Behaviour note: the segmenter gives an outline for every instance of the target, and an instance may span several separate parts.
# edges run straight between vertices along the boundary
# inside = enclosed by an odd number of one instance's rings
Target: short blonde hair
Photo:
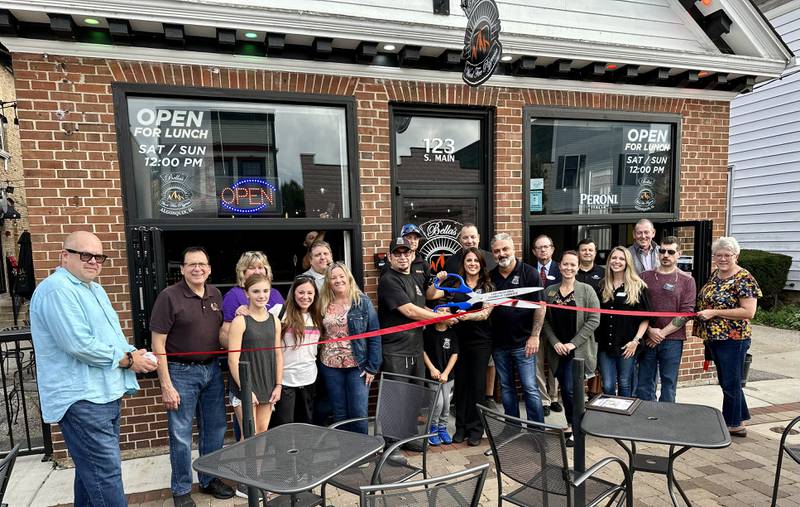
[[[260,251],[246,251],[241,256],[236,265],[237,285],[243,288],[246,280],[245,273],[248,268],[254,265],[261,265],[265,268],[266,274],[270,282],[273,280],[273,275],[271,267],[266,254]]]
[[[737,256],[740,254],[741,248],[737,240],[733,237],[721,237],[712,243],[711,250],[713,256],[720,250],[727,250],[731,252]]]

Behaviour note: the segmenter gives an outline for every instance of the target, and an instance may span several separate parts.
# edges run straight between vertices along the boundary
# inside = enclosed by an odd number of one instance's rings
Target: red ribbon
[[[299,346],[316,345],[362,339],[405,331],[455,318],[459,315],[469,314],[479,312],[483,309],[474,309],[454,315],[443,315],[439,317],[417,321],[349,336],[313,342],[303,343]],[[542,302],[535,303],[546,307],[585,312],[616,315],[651,317],[694,317],[696,313],[633,311],[635,310],[618,310],[560,305]],[[288,348],[288,346],[280,347],[266,347],[242,349],[190,352],[159,353],[154,355],[176,357],[200,355],[225,354],[232,352],[249,352],[265,350],[273,350],[279,348]],[[514,298],[497,304],[497,306],[516,301]]]

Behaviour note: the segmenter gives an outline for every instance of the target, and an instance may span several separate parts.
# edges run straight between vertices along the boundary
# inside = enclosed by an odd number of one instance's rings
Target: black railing
[[[5,456],[17,444],[21,444],[19,455],[44,454],[44,459],[49,459],[52,454],[52,443],[49,423],[45,424],[42,420],[36,376],[35,357],[30,330],[26,328],[11,328],[0,331],[0,379],[2,383],[3,403],[3,410],[0,414],[0,428],[8,428],[0,436],[0,457]]]

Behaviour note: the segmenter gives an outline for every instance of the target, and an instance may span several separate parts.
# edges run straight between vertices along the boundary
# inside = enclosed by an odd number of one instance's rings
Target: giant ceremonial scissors
[[[476,293],[466,284],[461,276],[457,274],[449,273],[443,279],[437,279],[434,283],[435,288],[443,291],[447,293],[462,293],[469,297],[468,301],[458,302],[451,302],[436,306],[434,310],[443,307],[457,308],[465,311],[470,309],[474,304],[481,303],[493,305],[513,306],[517,308],[532,309],[536,309],[540,306],[533,302],[514,299],[518,296],[542,290],[542,287],[525,287],[514,289],[509,289],[485,293]],[[455,287],[442,286],[441,283],[449,278],[456,279],[460,284]]]

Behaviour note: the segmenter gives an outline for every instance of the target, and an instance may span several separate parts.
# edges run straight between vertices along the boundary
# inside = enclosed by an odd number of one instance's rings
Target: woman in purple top
[[[236,265],[237,285],[229,290],[224,296],[222,307],[224,321],[221,332],[221,343],[223,348],[228,348],[227,337],[231,322],[237,314],[237,310],[240,314],[247,308],[248,300],[243,287],[247,278],[253,274],[267,275],[271,283],[273,277],[271,267],[266,255],[259,251],[247,251],[242,254]],[[266,308],[271,313],[278,317],[285,300],[275,288],[271,288]]]

